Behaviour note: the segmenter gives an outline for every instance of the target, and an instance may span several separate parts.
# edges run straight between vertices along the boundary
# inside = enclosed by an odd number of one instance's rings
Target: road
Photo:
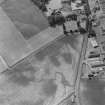
[[[76,100],[78,104],[79,105],[104,105],[105,103],[104,98],[105,100],[105,91],[104,93],[105,86],[104,79],[100,79],[102,78],[94,80],[89,80],[85,78],[86,79],[81,79],[81,74],[83,69],[82,66],[83,66],[82,62],[84,58],[85,54],[86,44],[86,42],[83,43],[85,44],[82,50],[82,55],[81,53],[80,61],[78,69],[78,74],[76,84],[76,92],[77,100]],[[99,35],[102,33],[100,29],[100,26],[95,29],[97,30],[95,30],[98,36],[98,40],[100,45],[101,43],[101,42],[105,41],[105,40],[104,36]],[[101,19],[101,21],[102,23],[101,24],[103,23],[104,24]]]
[[[88,36],[86,35],[84,35],[84,38],[82,46],[81,53],[77,67],[77,77],[76,81],[75,92],[77,105],[80,105],[80,101],[79,98],[80,98],[79,94],[80,82],[82,70],[83,64],[82,62],[85,58],[86,51],[88,40]]]
[[[82,46],[80,58],[77,66],[77,72],[78,70],[77,75],[75,88],[75,92],[77,105],[82,105],[80,103],[80,99],[79,92],[80,84],[81,76],[83,68],[83,61],[85,58],[86,50],[88,42],[88,34],[87,36],[88,33],[84,35],[84,38]],[[88,0],[87,1],[88,13],[91,13]],[[92,26],[88,27],[90,26],[87,26],[87,30],[90,31],[90,27]],[[88,25],[89,25],[89,24],[88,23]]]

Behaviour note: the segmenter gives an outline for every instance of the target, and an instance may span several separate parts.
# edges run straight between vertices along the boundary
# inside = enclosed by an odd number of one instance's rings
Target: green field
[[[29,0],[8,0],[4,2],[3,2],[1,6],[6,13],[10,18],[16,26],[18,30],[22,33],[25,39],[28,39],[35,35],[41,31],[47,28],[48,27],[48,23],[46,18],[45,18],[40,10]]]

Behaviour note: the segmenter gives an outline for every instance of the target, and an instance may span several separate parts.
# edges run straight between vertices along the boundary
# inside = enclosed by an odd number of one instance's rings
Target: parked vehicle
[[[92,54],[87,57],[89,58],[96,58],[100,57],[100,54]]]
[[[99,47],[98,43],[96,39],[97,35],[96,37],[96,34],[94,30],[90,30],[88,37],[90,42],[94,48],[95,48]]]
[[[89,40],[93,47],[95,48],[99,47],[98,42],[97,44],[96,38],[92,37],[93,38],[89,38]]]

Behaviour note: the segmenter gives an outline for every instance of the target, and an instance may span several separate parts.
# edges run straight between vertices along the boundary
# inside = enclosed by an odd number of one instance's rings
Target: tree
[[[47,9],[45,3],[40,0],[39,1],[37,0],[31,0],[34,4],[35,5],[44,12],[48,10]]]
[[[56,27],[56,24],[55,19],[53,15],[52,15],[48,17],[48,21],[50,26],[52,27]]]
[[[96,34],[94,30],[92,29],[89,33],[89,37],[96,37]]]
[[[48,3],[52,0],[42,0],[40,1],[45,3],[46,4],[50,4]]]
[[[48,19],[50,26],[54,26],[55,27],[57,25],[63,25],[65,22],[65,18],[60,11],[58,11],[54,10],[51,15],[51,16],[48,17]]]
[[[81,27],[80,22],[79,20],[77,23],[77,26],[80,33],[81,34],[85,34],[87,31],[85,28]]]

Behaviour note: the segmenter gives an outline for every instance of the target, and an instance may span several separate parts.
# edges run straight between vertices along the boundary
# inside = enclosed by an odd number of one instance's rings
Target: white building
[[[84,6],[76,6],[81,3],[81,0],[76,0],[75,2],[71,2],[71,6],[72,10],[78,10],[79,9],[80,10],[84,10]]]

